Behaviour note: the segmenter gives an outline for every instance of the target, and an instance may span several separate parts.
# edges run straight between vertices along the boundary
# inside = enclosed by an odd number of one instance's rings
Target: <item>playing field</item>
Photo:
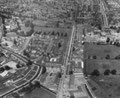
[[[91,89],[92,87],[93,91],[97,97],[98,98],[120,98],[120,93],[119,95],[120,87],[120,60],[115,60],[114,58],[119,55],[120,55],[120,47],[117,47],[113,45],[97,45],[89,43],[88,43],[84,45],[84,66],[85,64],[84,72],[85,74],[89,74],[90,75],[95,69],[99,71],[99,76],[90,76],[89,79],[91,79],[90,84],[92,84]],[[114,69],[115,71],[116,69],[116,75],[112,75],[111,73],[108,75],[104,75],[105,70],[108,70],[109,69],[110,71]],[[106,59],[106,56],[109,55],[109,59]]]
[[[109,70],[116,69],[118,74],[119,74],[120,70],[120,60],[115,60],[114,58],[119,55],[120,55],[120,47],[118,47],[111,45],[99,45],[91,44],[87,43],[86,45],[85,43],[84,50],[84,60],[85,70],[84,68],[85,73],[90,74],[94,69],[98,69],[102,75],[106,69],[111,69]],[[106,59],[106,57],[108,54],[110,59]],[[97,58],[93,59],[94,55],[95,57]]]

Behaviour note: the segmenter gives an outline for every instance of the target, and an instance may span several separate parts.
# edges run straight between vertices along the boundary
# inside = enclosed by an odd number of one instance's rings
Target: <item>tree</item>
[[[44,32],[43,35],[47,35],[47,32]]]
[[[55,34],[59,37],[60,36],[60,32],[58,32]]]
[[[26,93],[29,89],[27,87],[23,87],[23,88],[19,90],[19,93]]]
[[[38,88],[42,87],[41,86],[40,82],[39,81],[35,81],[34,86]]]
[[[20,62],[18,62],[16,66],[17,68],[21,68]]]
[[[28,87],[33,88],[34,88],[34,84],[30,82],[28,86]]]
[[[111,69],[111,74],[114,75],[116,75],[117,72],[114,68],[112,71]]]
[[[95,68],[91,74],[93,76],[99,76],[100,74],[100,72],[96,69]]]
[[[75,98],[75,96],[73,95],[71,95],[70,98]]]
[[[51,35],[55,35],[55,34],[54,30],[51,34]]]
[[[31,24],[30,20],[29,20],[25,22],[25,27],[30,27],[32,23]]]
[[[6,69],[4,70],[8,70],[7,71],[13,68],[10,67],[8,66],[3,67]]]
[[[69,72],[69,75],[72,75],[73,73],[73,71],[71,69]]]
[[[106,59],[110,59],[110,55],[108,55],[110,54],[106,55],[105,59],[106,57]]]
[[[7,33],[7,31],[4,25],[3,28],[3,36],[5,37]]]
[[[84,4],[82,8],[83,11],[87,11],[87,6]]]
[[[96,87],[92,87],[92,89],[94,92],[97,88]]]
[[[74,46],[72,50],[74,52],[76,50]]]
[[[0,57],[2,57],[6,55],[4,53],[0,53]]]
[[[102,27],[103,22],[102,21],[102,14],[98,12],[94,12],[96,13],[92,13],[92,19],[91,24],[99,29],[103,28]]]
[[[87,11],[90,12],[92,11],[91,6],[92,5],[88,5],[88,7]]]
[[[29,58],[30,58],[30,54],[25,50],[23,51],[23,55],[24,55]]]
[[[41,74],[47,73],[46,72],[46,68],[47,67],[43,66],[42,73]]]
[[[4,67],[1,67],[0,69],[0,73],[3,73],[5,71]]]
[[[61,72],[58,72],[58,77],[61,78],[62,76]]]
[[[93,5],[93,8],[95,12],[98,12],[100,8],[98,5]]]
[[[60,48],[62,46],[60,42],[58,44],[58,48]]]
[[[31,91],[35,89],[34,85],[32,85],[34,84],[30,82],[29,85],[28,85],[25,87],[23,92],[28,93],[28,94],[32,92]]]
[[[95,56],[93,56],[93,59],[97,59],[97,57]]]
[[[15,38],[13,41],[14,45],[17,45],[17,42]]]
[[[107,43],[110,42],[110,38],[108,36],[106,41]]]
[[[29,66],[33,64],[34,63],[30,60],[29,59],[26,65]]]
[[[68,36],[66,32],[64,36],[65,37],[67,37]]]
[[[12,93],[13,98],[20,98],[19,94],[17,92],[13,92],[15,93]]]
[[[116,59],[120,59],[120,55],[119,55],[114,58]]]
[[[108,69],[106,69],[104,73],[104,75],[109,75],[110,74],[110,70]]]
[[[20,64],[17,64],[16,66],[17,68],[21,68]]]
[[[63,35],[65,34],[61,33],[61,37],[65,36]]]

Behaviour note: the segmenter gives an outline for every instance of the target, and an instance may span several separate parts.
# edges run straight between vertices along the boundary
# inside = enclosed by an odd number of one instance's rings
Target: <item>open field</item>
[[[94,70],[98,70],[99,74],[98,76],[90,76],[88,80],[88,83],[90,83],[90,85],[93,91],[98,98],[120,98],[120,93],[119,95],[120,87],[120,62],[119,58],[118,60],[113,59],[117,56],[120,55],[120,48],[113,45],[97,45],[89,43],[87,43],[86,45],[85,43],[84,50],[84,58],[85,56],[84,62],[85,66],[84,71],[85,74],[90,75],[91,75],[91,74]],[[109,74],[106,75],[105,72],[106,70],[110,70]],[[111,72],[113,69],[117,71],[115,72],[117,73],[113,74]],[[108,54],[109,56],[109,57],[107,60],[106,57]]]
[[[51,93],[50,92],[45,90],[46,89],[41,88],[37,88],[30,93],[25,95],[23,98],[56,98],[56,96],[55,96]]]
[[[86,43],[84,46],[84,58],[87,59],[88,59],[88,56],[96,56],[96,59],[105,59],[105,58],[108,54],[112,60],[114,58],[119,55],[120,55],[120,47],[117,47],[113,45],[97,45],[89,43]]]
[[[93,84],[91,85],[93,92],[94,90],[94,92],[98,97],[99,98],[120,98],[120,92],[119,94],[120,90],[120,77],[119,76],[111,77],[101,76],[99,77],[91,77],[91,80],[89,80],[90,84]],[[100,81],[100,80],[104,80],[105,81]]]
[[[106,69],[113,70],[113,69],[117,70],[117,74],[119,74],[120,70],[120,61],[118,60],[113,59],[120,54],[120,52],[119,47],[118,47],[111,45],[98,45],[86,43],[84,47],[84,56],[85,60],[84,58],[85,67],[84,72],[87,74],[91,74],[91,72],[95,69],[99,70],[100,74],[103,74]],[[106,58],[109,54],[109,58],[107,60]]]
[[[116,70],[118,75],[120,74],[120,61],[116,60],[85,60],[85,70],[84,70],[86,74],[90,74],[94,71],[92,70],[98,69],[101,75],[103,75],[106,69],[107,71],[107,69],[111,70],[115,69]]]

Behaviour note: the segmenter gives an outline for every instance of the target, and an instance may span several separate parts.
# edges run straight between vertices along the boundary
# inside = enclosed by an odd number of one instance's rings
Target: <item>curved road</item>
[[[28,84],[34,80],[39,76],[40,76],[42,69],[41,67],[35,64],[33,64],[33,65],[38,67],[36,73],[35,74],[30,80],[26,81],[27,82],[23,84],[10,90],[10,91],[4,93],[0,95],[0,97],[3,97],[17,90],[18,90]],[[10,50],[6,49],[7,50],[7,51],[12,52],[12,54],[20,59],[24,62],[26,62],[24,63],[28,62],[27,57],[26,59],[21,57],[22,56]],[[5,48],[2,47],[2,49],[5,49]],[[28,73],[28,75],[29,75],[29,74]]]
[[[41,67],[38,66],[38,69],[36,73],[30,80],[23,84],[9,91],[4,93],[5,94],[0,95],[0,97],[3,97],[15,91],[20,89],[21,88],[25,86],[34,80],[35,80],[38,75],[39,75],[39,74],[41,70],[42,72]]]
[[[38,80],[39,76],[40,77],[42,70],[42,66],[38,65],[40,64],[33,63],[33,65],[39,67],[36,69],[39,69],[35,72],[37,73],[28,81],[26,81],[26,83],[21,84],[23,85],[18,86],[15,88],[1,95],[0,96],[1,97],[5,96],[15,91],[20,89],[25,86],[31,82],[35,80]],[[26,57],[20,54],[18,54],[11,50],[5,47],[0,47],[0,48],[5,49],[21,60],[26,63],[27,63],[29,59]],[[46,87],[42,86],[42,88],[51,93],[55,95],[57,94]],[[25,78],[21,80],[24,80],[27,76],[29,77],[29,72],[28,75],[24,77],[22,78]],[[33,67],[33,69],[34,69],[34,68]],[[19,81],[18,80],[18,82],[19,82]]]

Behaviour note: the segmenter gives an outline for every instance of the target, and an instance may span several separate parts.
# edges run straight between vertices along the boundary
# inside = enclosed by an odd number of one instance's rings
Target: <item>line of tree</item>
[[[117,75],[117,70],[115,69],[109,70],[111,69],[106,69],[103,74],[107,76],[111,74],[113,75]],[[93,76],[99,76],[100,74],[99,70],[98,69],[94,69],[92,73],[90,74]]]
[[[108,75],[113,74],[111,75],[116,75],[117,73],[116,69],[112,69],[112,70],[107,69],[104,71],[104,75]]]

